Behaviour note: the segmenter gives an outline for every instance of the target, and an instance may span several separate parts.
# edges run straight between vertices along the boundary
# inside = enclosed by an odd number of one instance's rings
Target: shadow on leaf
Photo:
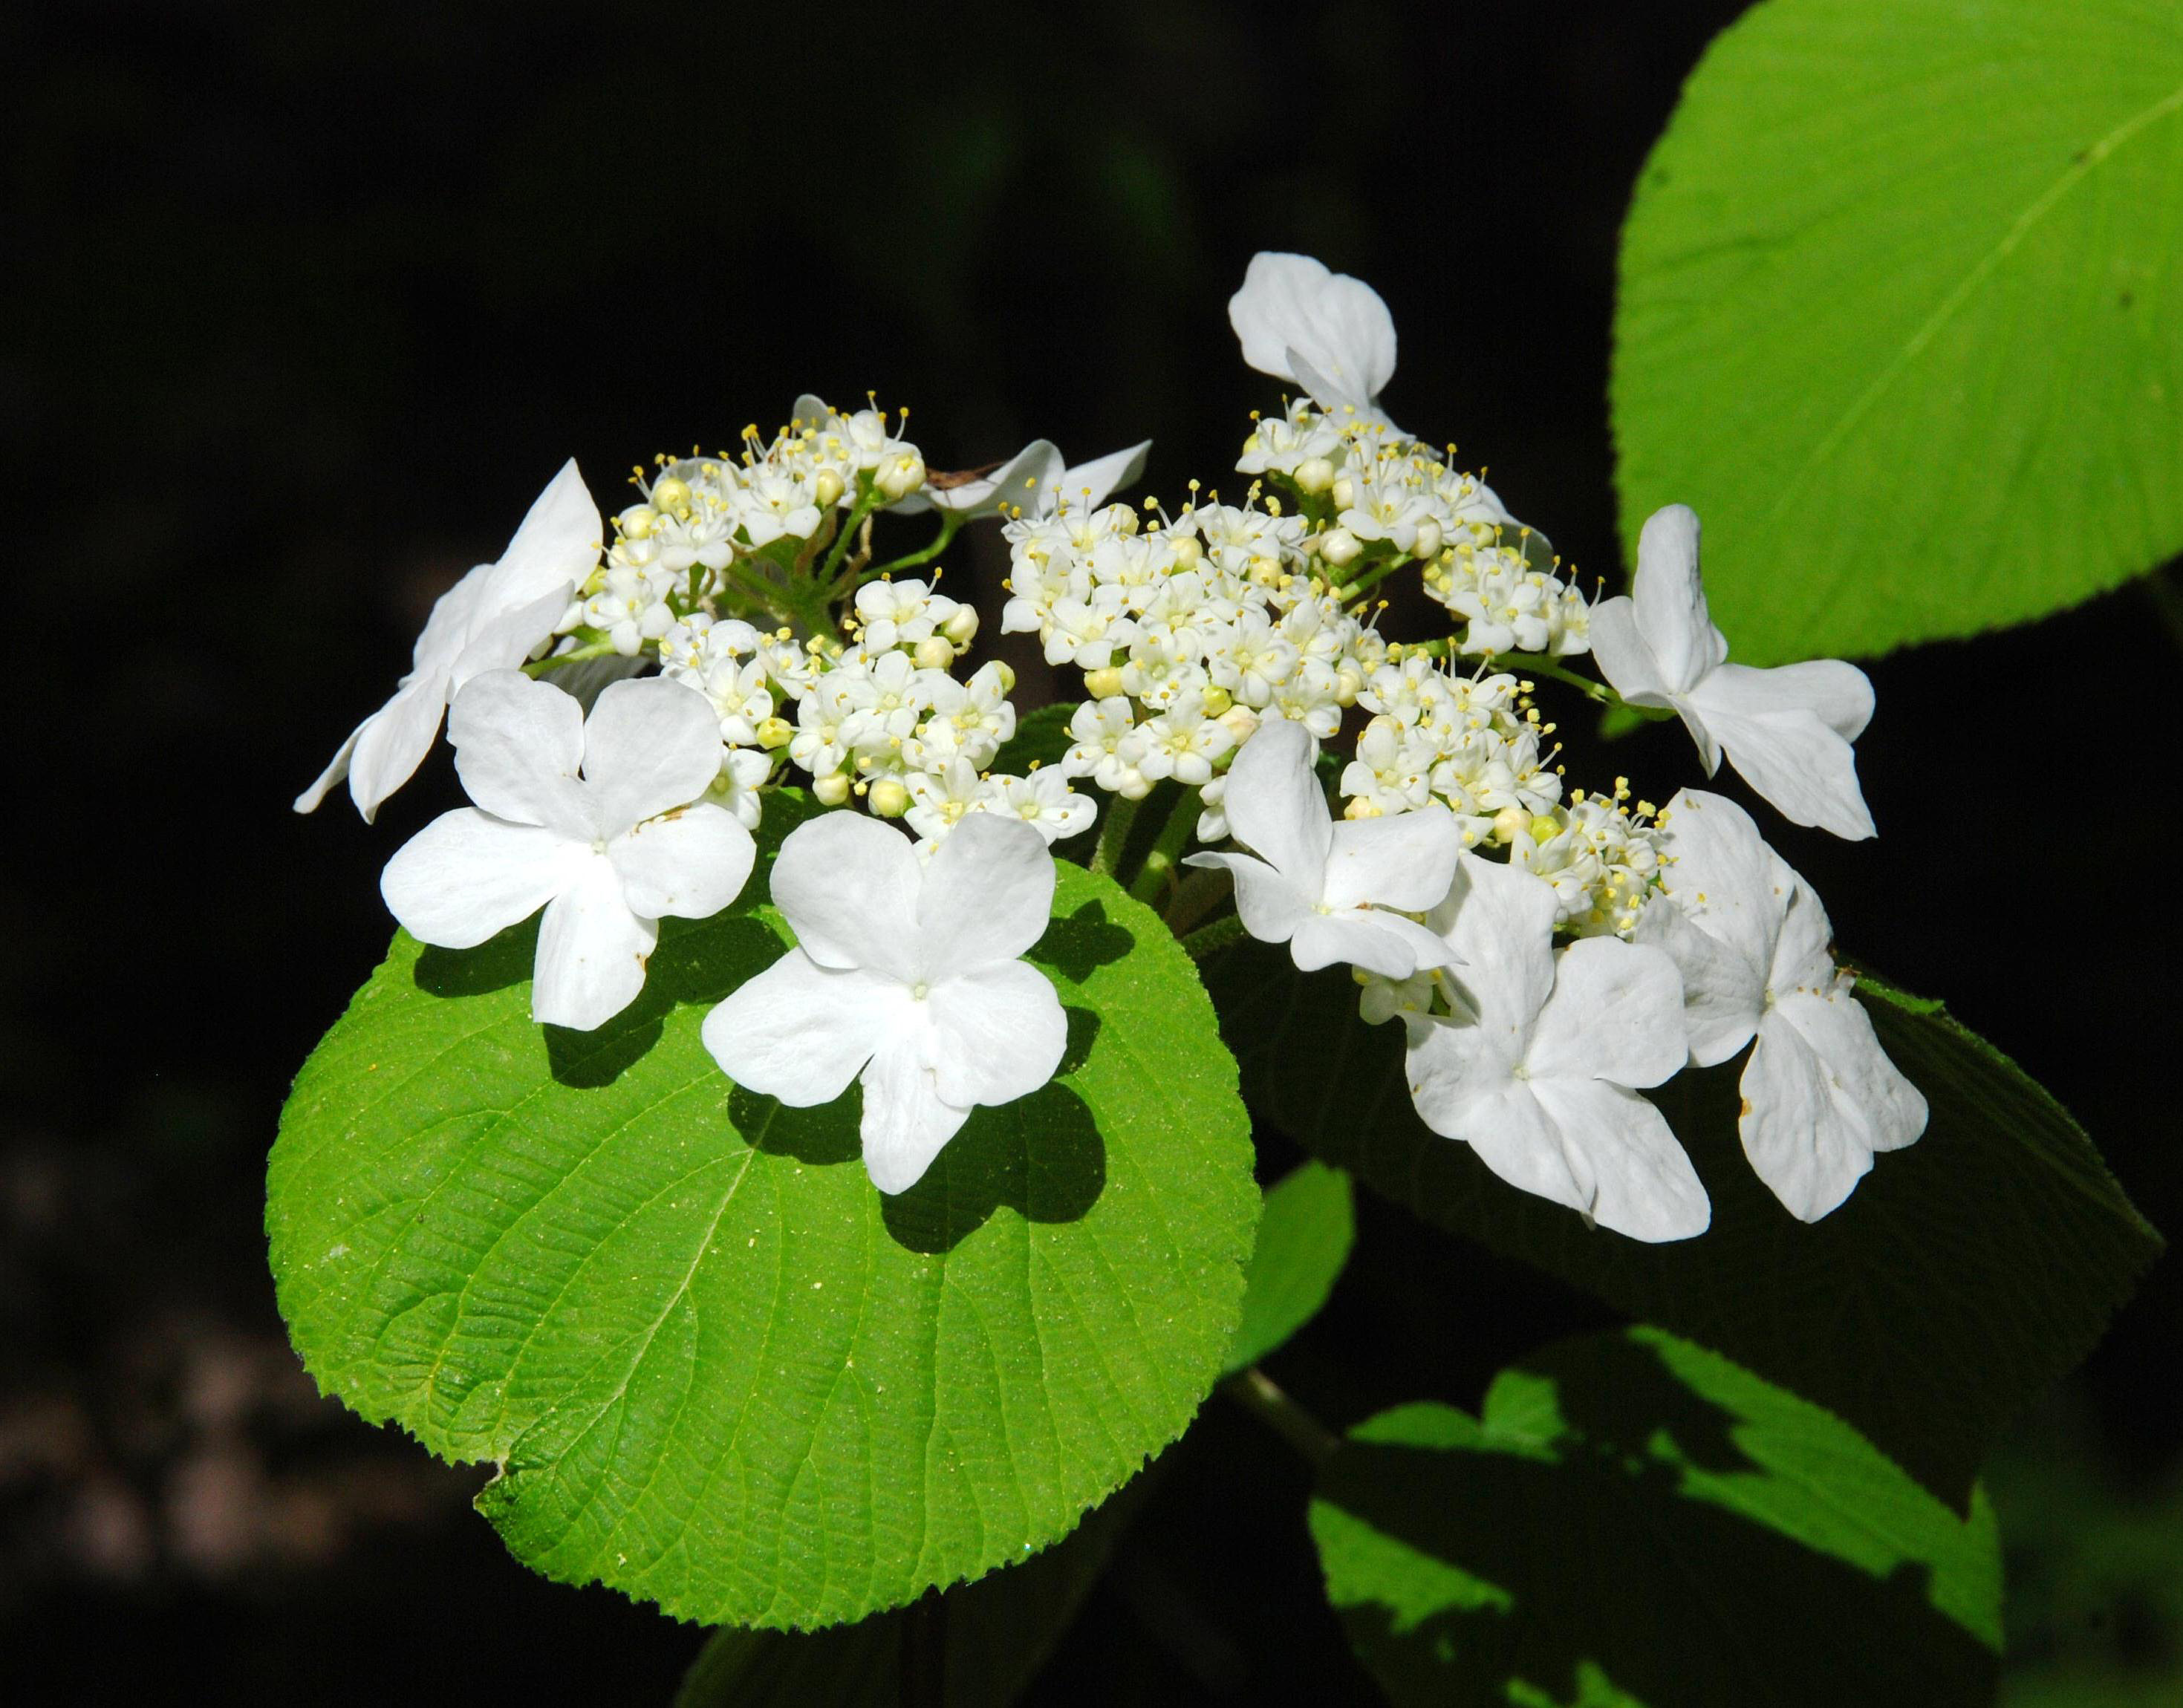
[[[1054,918],[1030,952],[1031,959],[1053,967],[1072,983],[1082,984],[1097,968],[1120,960],[1135,945],[1135,937],[1109,919],[1103,901],[1095,899],[1080,905],[1072,915]]]
[[[915,1187],[884,1201],[883,1215],[887,1231],[898,1244],[921,1253],[946,1253],[981,1226],[1003,1204],[1035,1223],[1071,1223],[1087,1214],[1105,1187],[1106,1152],[1090,1108],[1073,1089],[1053,1080],[1030,1096],[1003,1106],[977,1108]]]

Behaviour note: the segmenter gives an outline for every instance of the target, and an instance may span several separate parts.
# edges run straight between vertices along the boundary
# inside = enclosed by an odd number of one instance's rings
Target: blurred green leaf
[[[1346,1262],[1354,1238],[1353,1196],[1347,1175],[1315,1162],[1307,1162],[1267,1191],[1247,1283],[1241,1321],[1227,1356],[1229,1372],[1243,1369],[1271,1354],[1314,1317],[1323,1306]]]
[[[1845,1206],[1813,1225],[1797,1222],[1760,1184],[1742,1156],[1736,1128],[1741,1064],[1680,1074],[1656,1096],[1712,1195],[1713,1226],[1696,1239],[1655,1246],[1587,1227],[1571,1212],[1507,1186],[1459,1144],[1432,1134],[1415,1116],[1404,1081],[1402,1027],[1364,1025],[1346,973],[1297,973],[1282,948],[1244,941],[1205,967],[1254,1114],[1434,1223],[1586,1287],[1629,1315],[1698,1339],[1846,1418],[1945,1498],[1960,1502],[2002,1422],[2086,1352],[2161,1247],[2069,1114],[2003,1056],[1938,1010],[1870,981],[1859,987],[1886,1049],[1932,1106],[1929,1131],[1909,1149],[1882,1156]]]
[[[1884,1708],[1990,1703],[2000,1638],[2001,1572],[1995,1523],[1981,1494],[1961,1519],[1837,1418],[1690,1342],[1643,1327],[1559,1344],[1501,1374],[1488,1391],[1480,1419],[1436,1404],[1400,1406],[1359,1424],[1324,1468],[1309,1516],[1332,1600],[1362,1657],[1398,1704],[1503,1701],[1599,1708]]]
[[[883,1199],[861,1168],[856,1099],[796,1111],[731,1086],[703,1050],[697,1027],[714,1003],[780,953],[787,931],[762,897],[771,850],[797,811],[788,799],[769,808],[762,868],[736,908],[664,933],[640,1003],[592,1034],[540,1029],[528,1017],[532,932],[519,929],[466,955],[425,951],[404,935],[301,1073],[271,1158],[268,1223],[281,1309],[314,1377],[371,1420],[398,1422],[442,1456],[501,1466],[479,1501],[519,1559],[564,1582],[598,1581],[702,1622],[805,1627],[854,1619],[1024,1556],[1054,1541],[1184,1428],[1217,1377],[1236,1327],[1258,1199],[1235,1072],[1191,963],[1157,918],[1111,882],[1064,864],[1052,927],[1033,953],[1070,1010],[1070,1046],[1058,1079],[1030,1098],[976,1113],[916,1189]]]
[[[1641,177],[1623,241],[1612,393],[1625,541],[1658,505],[1690,502],[1704,518],[1707,588],[1735,657],[1755,665],[1823,655],[1853,656],[2031,619],[2084,599],[2183,552],[2183,8],[2156,0],[1765,0],[1713,44]]]

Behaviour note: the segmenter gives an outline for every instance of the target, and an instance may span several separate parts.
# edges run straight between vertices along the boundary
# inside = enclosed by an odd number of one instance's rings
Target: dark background
[[[1729,3],[1256,6],[1117,0],[1084,17],[1058,10],[657,8],[611,28],[586,8],[14,8],[1,27],[5,240],[0,246],[0,421],[14,572],[0,1073],[0,1693],[16,1701],[664,1700],[701,1636],[605,1592],[560,1589],[517,1567],[464,1503],[478,1480],[319,1400],[286,1350],[264,1263],[262,1163],[291,1073],[385,947],[377,868],[453,794],[442,759],[367,829],[341,797],[308,820],[286,804],[398,674],[431,598],[500,545],[541,484],[573,452],[608,509],[631,463],[781,420],[799,390],[905,404],[935,468],[991,460],[1042,434],[1079,458],[1153,435],[1148,491],[1221,482],[1266,383],[1236,359],[1224,306],[1255,248],[1303,248],[1378,286],[1402,332],[1396,413],[1462,452],[1586,571],[1619,574],[1604,397],[1615,235],[1640,159]],[[2008,1049],[2079,1113],[2147,1215],[2183,1228],[2175,1071],[2177,642],[2132,589],[2034,629],[1875,663],[1880,713],[1859,752],[1880,842],[1786,839],[1852,945]],[[2172,1377],[2183,1291],[2166,1263],[2079,1377],[2012,1438],[1994,1473],[2012,1553],[2016,1701],[2168,1701],[2183,1561]],[[1279,1444],[1216,1405],[1044,1681],[1053,1699],[1369,1700],[1323,1604],[1298,1517],[1305,1484]],[[1367,1203],[1359,1255],[1328,1317],[1273,1367],[1333,1423],[1425,1394],[1471,1406],[1497,1365],[1598,1311]],[[1695,775],[1678,741],[1646,735],[1627,762],[1659,797]],[[990,539],[956,563],[994,586]]]

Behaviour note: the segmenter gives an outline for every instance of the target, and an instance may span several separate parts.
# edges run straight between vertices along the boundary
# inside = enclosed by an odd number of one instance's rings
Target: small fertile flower
[[[1752,819],[1731,801],[1686,789],[1671,801],[1664,822],[1664,891],[1641,914],[1635,935],[1666,951],[1682,971],[1691,1058],[1702,1067],[1727,1061],[1756,1037],[1757,1044],[1742,1077],[1741,1141],[1753,1168],[1792,1215],[1810,1223],[1841,1205],[1871,1167],[1874,1152],[1907,1146],[1922,1134],[1929,1114],[1925,1099],[1884,1054],[1866,1011],[1852,998],[1853,977],[1836,967],[1829,951],[1830,925],[1816,893],[1765,844]]]
[[[1490,1169],[1513,1185],[1576,1209],[1593,1223],[1646,1241],[1676,1240],[1704,1231],[1710,1202],[1687,1157],[1659,1112],[1632,1089],[1662,1084],[1687,1060],[1676,967],[1664,952],[1610,938],[1586,938],[1556,954],[1551,942],[1558,904],[1549,884],[1517,868],[1466,856],[1445,916],[1457,1012],[1435,1017],[1396,1003],[1408,1030],[1407,1077],[1419,1117],[1432,1131],[1469,1144]]]
[[[439,599],[414,650],[413,667],[386,703],[353,729],[323,774],[293,803],[296,812],[311,812],[345,776],[361,815],[369,823],[384,801],[411,777],[432,746],[449,702],[465,683],[486,672],[517,666],[553,634],[576,589],[585,583],[599,559],[603,530],[599,513],[571,459],[535,502],[498,561],[475,568]]]
[[[1819,660],[1765,669],[1727,663],[1727,641],[1712,623],[1699,573],[1699,519],[1689,507],[1675,504],[1653,513],[1641,530],[1632,596],[1607,600],[1591,611],[1591,649],[1609,683],[1632,705],[1674,708],[1694,737],[1708,776],[1717,772],[1722,752],[1757,792],[1795,824],[1817,826],[1852,840],[1873,836],[1875,830],[1858,782],[1851,744],[1869,723],[1874,706],[1873,689],[1862,670],[1841,660]]]
[[[736,1083],[796,1107],[830,1103],[858,1079],[863,1086],[861,1133],[867,1173],[881,1192],[899,1193],[914,1184],[976,1106],[1005,1103],[1038,1090],[1057,1072],[1066,1045],[1067,1019],[1051,982],[1021,958],[1047,928],[1056,868],[1041,835],[1021,820],[982,812],[966,815],[925,862],[901,833],[858,813],[830,812],[799,826],[784,840],[771,876],[772,901],[797,935],[797,946],[714,1008],[702,1027],[706,1048]]]
[[[1397,368],[1397,337],[1391,314],[1377,292],[1358,279],[1331,272],[1314,258],[1291,253],[1259,252],[1249,264],[1242,287],[1230,301],[1229,316],[1248,366],[1299,385],[1328,411],[1352,410],[1369,420],[1386,422],[1377,399]]]
[[[1315,774],[1316,742],[1302,725],[1275,719],[1263,725],[1245,745],[1227,773],[1222,804],[1230,835],[1253,851],[1196,853],[1186,863],[1228,868],[1235,879],[1236,911],[1247,931],[1258,940],[1288,943],[1296,966],[1307,971],[1343,962],[1397,980],[1451,960],[1447,946],[1430,929],[1403,914],[1425,912],[1443,901],[1448,891],[1461,849],[1461,830],[1453,814],[1439,806],[1380,818],[1335,822]]]
[[[443,814],[400,849],[382,874],[382,895],[402,926],[422,942],[456,949],[473,947],[542,908],[531,1002],[535,1019],[579,1029],[593,1029],[625,1008],[641,991],[660,917],[708,918],[736,898],[753,866],[754,841],[734,811],[704,800],[722,768],[716,718],[703,694],[662,677],[617,682],[602,690],[587,719],[575,698],[514,669],[477,676],[458,692],[447,718],[458,774],[475,806]]]

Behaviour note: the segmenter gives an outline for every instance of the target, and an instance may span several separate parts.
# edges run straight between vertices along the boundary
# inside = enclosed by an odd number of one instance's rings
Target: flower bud
[[[1352,820],[1375,818],[1384,816],[1382,809],[1366,797],[1360,796],[1352,799],[1345,808],[1344,818]]]
[[[1170,541],[1176,570],[1187,570],[1194,568],[1203,560],[1203,544],[1194,535],[1178,535]]]
[[[874,487],[890,501],[897,501],[923,486],[926,480],[926,466],[920,456],[912,450],[895,452],[881,463],[874,474]]]
[[[1260,720],[1259,714],[1251,707],[1241,705],[1233,705],[1217,719],[1239,746],[1257,731]]]
[[[1328,563],[1337,568],[1344,568],[1362,554],[1362,543],[1347,529],[1336,527],[1322,533],[1318,546],[1318,554]]]
[[[633,541],[646,539],[654,531],[658,519],[658,513],[651,506],[641,504],[627,508],[616,518],[616,524],[623,538]]]
[[[1534,841],[1542,843],[1558,835],[1563,828],[1559,821],[1550,816],[1541,815],[1531,818],[1529,827],[1530,835]]]
[[[910,799],[907,788],[898,778],[884,777],[870,784],[866,803],[875,815],[889,818],[899,818],[907,810]]]
[[[838,503],[844,491],[843,483],[838,472],[830,467],[819,470],[814,482],[814,502],[822,509],[831,508]]]
[[[1528,829],[1530,817],[1522,807],[1513,806],[1500,810],[1492,820],[1492,834],[1496,842],[1505,845],[1512,841],[1515,836]]]
[[[815,779],[812,790],[814,796],[821,805],[830,808],[842,806],[848,798],[852,786],[847,775],[836,772]]]
[[[1411,556],[1420,561],[1430,560],[1438,553],[1442,541],[1441,530],[1438,522],[1429,518],[1419,524]]]
[[[1295,484],[1304,492],[1313,494],[1325,491],[1335,482],[1336,470],[1331,461],[1325,458],[1315,457],[1305,460],[1297,466],[1293,475]]]
[[[1152,782],[1137,768],[1131,767],[1123,772],[1119,780],[1114,792],[1122,798],[1135,801],[1141,800],[1151,792]]]
[[[958,647],[967,647],[977,634],[980,624],[979,614],[975,607],[964,603],[951,615],[942,627],[941,632]]]
[[[951,664],[955,655],[955,648],[943,635],[933,635],[918,643],[914,649],[913,660],[918,667],[925,669],[944,670]]]
[[[1345,661],[1336,672],[1336,696],[1337,703],[1345,708],[1353,706],[1364,685],[1364,676],[1353,662]]]
[[[677,477],[669,476],[656,482],[652,490],[649,501],[655,510],[680,516],[686,514],[690,507],[692,494],[687,484]]]
[[[793,727],[786,720],[778,717],[769,717],[758,724],[755,731],[759,746],[768,750],[777,750],[787,745],[793,738]]]
[[[1348,509],[1355,504],[1355,487],[1353,479],[1345,472],[1335,477],[1331,481],[1330,495],[1334,504],[1339,508]]]
[[[1108,667],[1086,672],[1085,679],[1086,693],[1095,699],[1106,699],[1118,696],[1124,693],[1123,674],[1119,668]]]
[[[1208,685],[1202,692],[1203,710],[1207,717],[1218,719],[1231,707],[1234,702],[1229,691],[1218,685]]]
[[[995,674],[1001,685],[1003,694],[1014,693],[1018,679],[1017,674],[1012,667],[1003,660],[994,660],[992,665]]]

